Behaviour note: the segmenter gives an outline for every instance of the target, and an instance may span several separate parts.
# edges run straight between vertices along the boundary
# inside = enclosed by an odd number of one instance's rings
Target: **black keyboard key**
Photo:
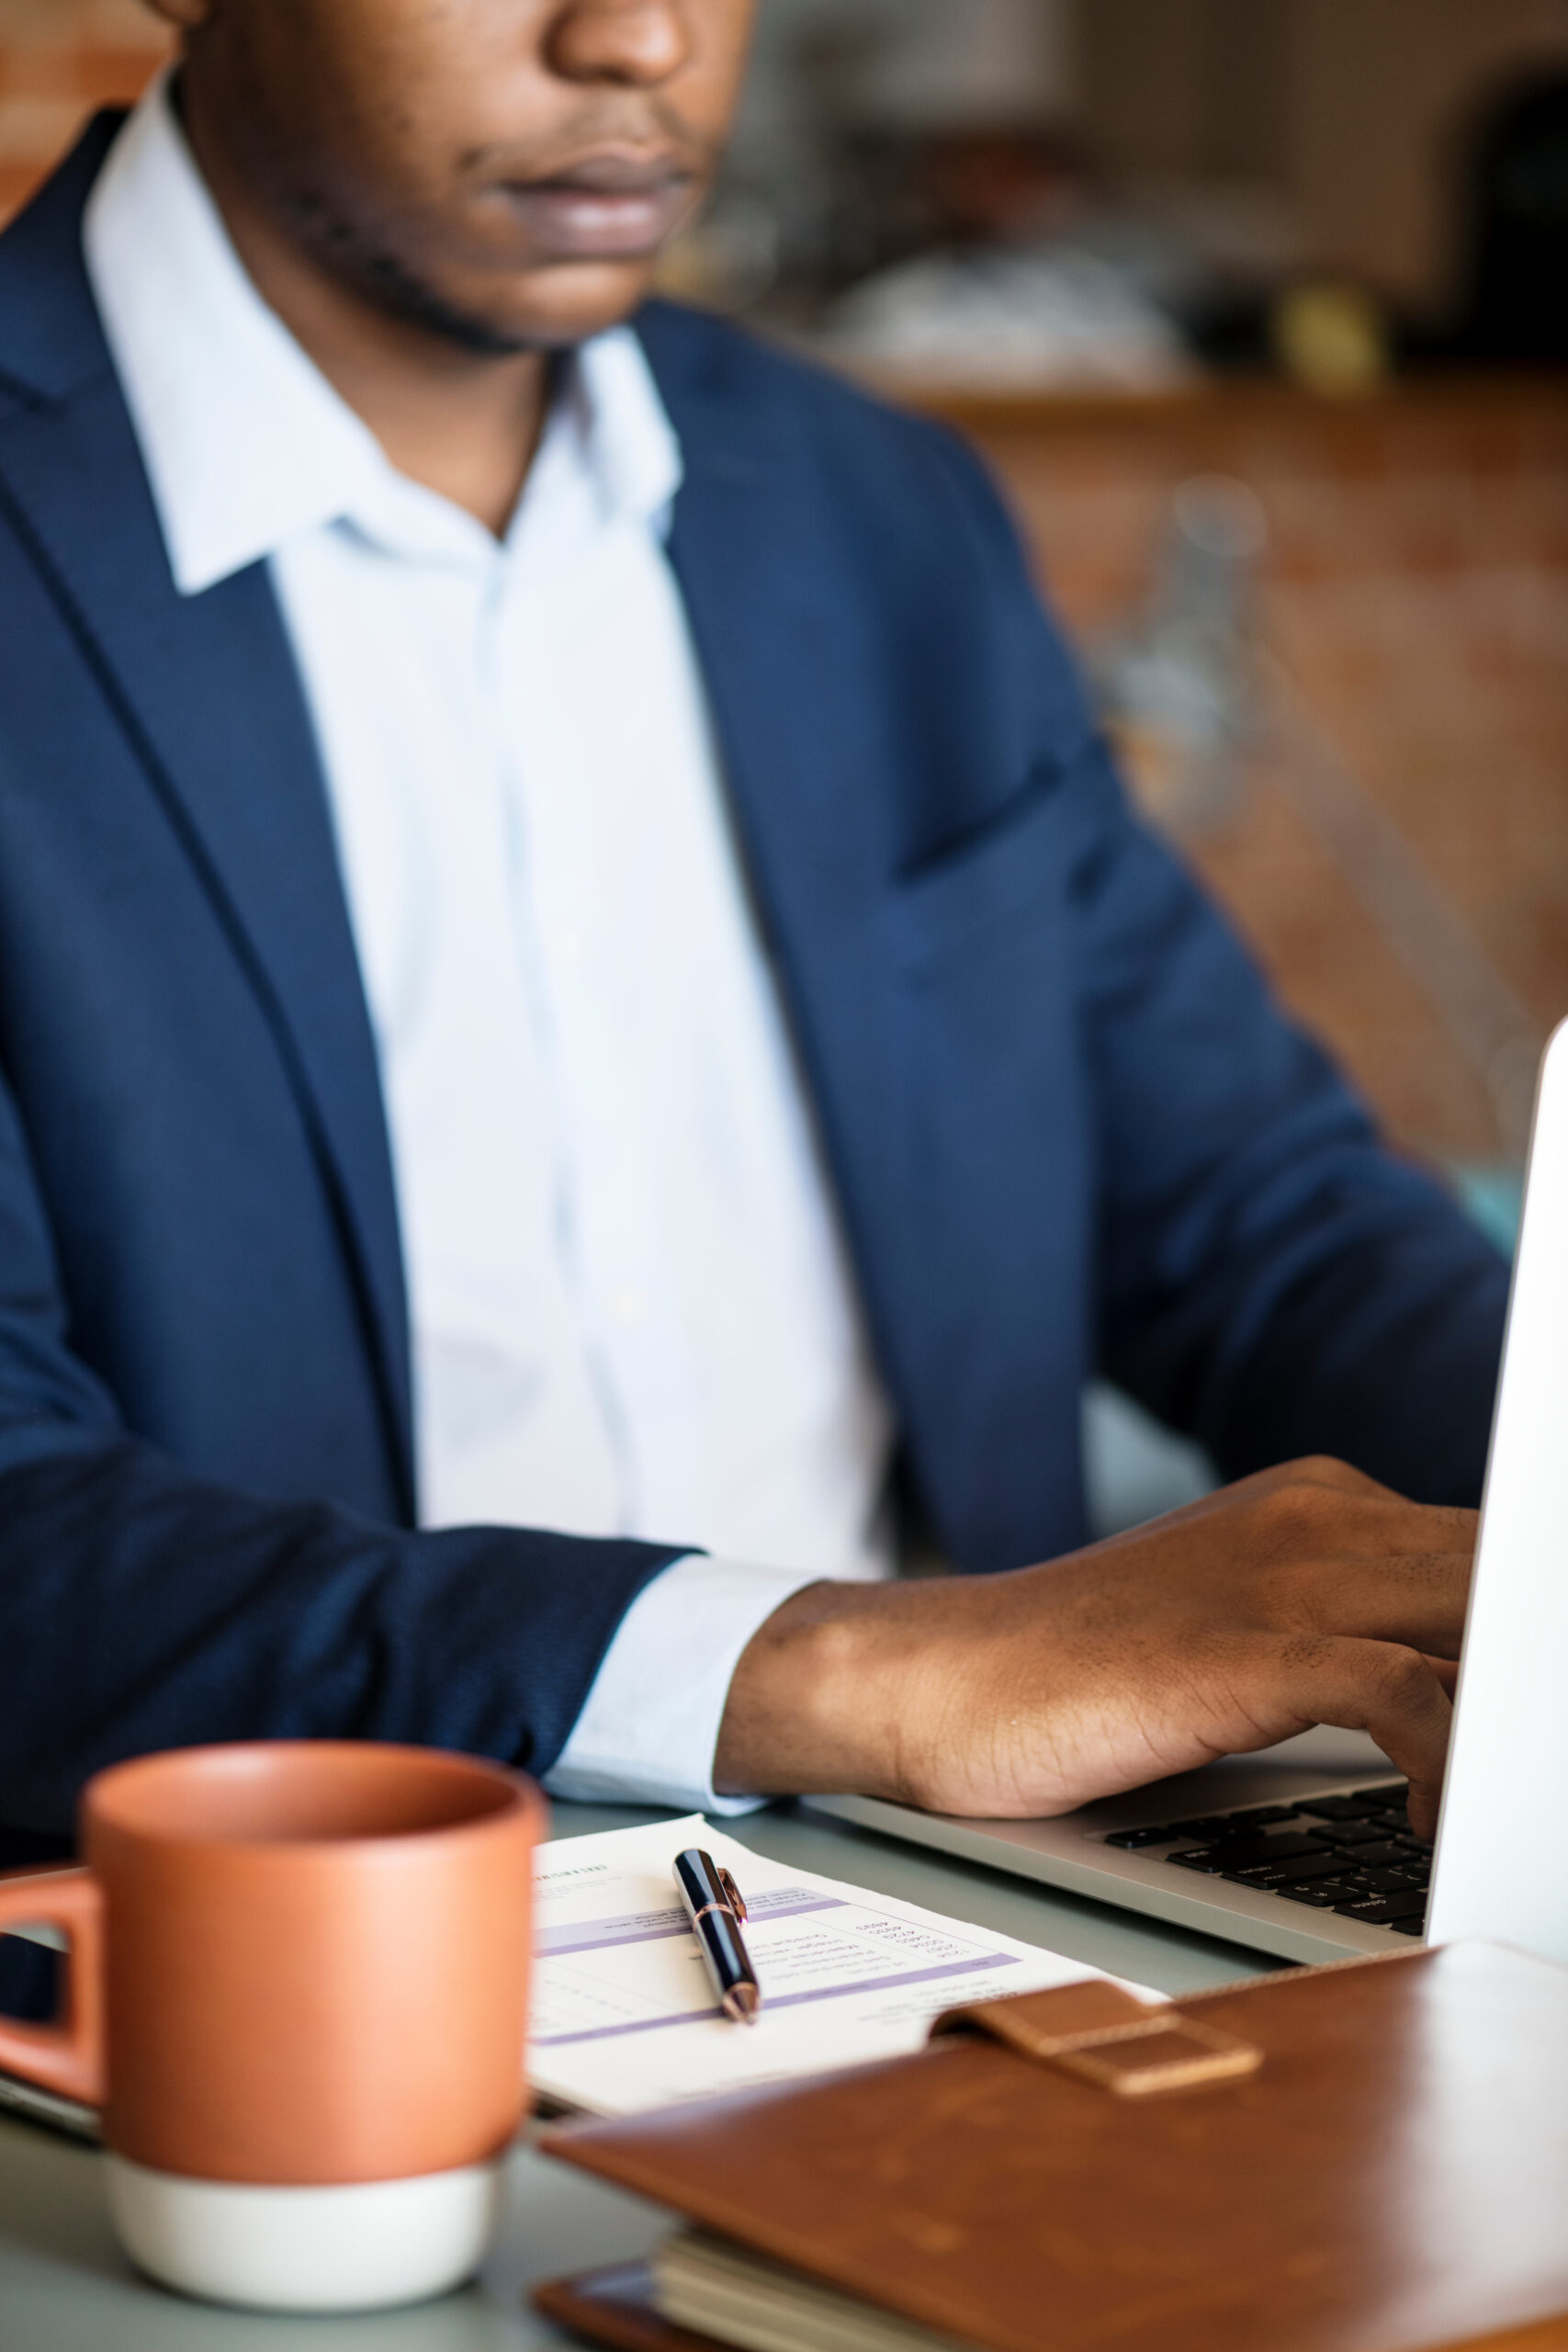
[[[1419,1882],[1404,1871],[1397,1868],[1382,1868],[1367,1871],[1363,1883],[1370,1894],[1386,1894],[1414,1889],[1418,1892],[1424,1891]]]
[[[1384,1841],[1388,1834],[1382,1824],[1362,1817],[1324,1826],[1319,1832],[1321,1836],[1331,1838],[1337,1845],[1350,1848],[1364,1844],[1373,1844]]]
[[[1289,1884],[1327,1878],[1339,1879],[1340,1866],[1333,1857],[1321,1856],[1292,1861],[1268,1863],[1243,1870],[1228,1870],[1223,1873],[1229,1882],[1257,1885],[1268,1891],[1277,1891]]]
[[[1247,1837],[1229,1838],[1168,1857],[1172,1863],[1214,1874],[1230,1872],[1254,1866],[1322,1856],[1325,1848],[1316,1837],[1276,1830]]]
[[[1371,1924],[1387,1926],[1400,1920],[1425,1917],[1427,1896],[1420,1890],[1411,1890],[1405,1893],[1359,1898],[1335,1905],[1337,1915],[1362,1919]]]
[[[1224,1857],[1226,1868],[1239,1869],[1260,1863],[1279,1864],[1293,1860],[1322,1858],[1326,1849],[1319,1836],[1283,1829],[1217,1840],[1210,1849]]]
[[[1299,1883],[1281,1884],[1275,1890],[1285,1899],[1320,1908],[1331,1909],[1342,1903],[1355,1898],[1357,1891],[1350,1888],[1342,1881],[1325,1877]]]
[[[1108,1845],[1126,1850],[1136,1850],[1148,1847],[1175,1843],[1179,1834],[1168,1826],[1156,1826],[1111,1834],[1104,1841]]]
[[[1379,1870],[1407,1860],[1409,1857],[1405,1848],[1393,1841],[1357,1843],[1350,1849],[1357,1869]]]
[[[1389,1925],[1393,1931],[1402,1935],[1412,1937],[1419,1937],[1425,1933],[1424,1917],[1413,1917],[1408,1919],[1389,1921]]]
[[[1359,1795],[1314,1798],[1301,1801],[1295,1809],[1300,1813],[1337,1824],[1359,1820],[1382,1808]]]
[[[1223,1817],[1227,1825],[1246,1825],[1250,1828],[1280,1824],[1296,1819],[1296,1808],[1290,1806],[1262,1805],[1241,1810]]]
[[[1228,1816],[1216,1815],[1170,1823],[1168,1826],[1172,1838],[1185,1837],[1210,1839],[1224,1833]]]

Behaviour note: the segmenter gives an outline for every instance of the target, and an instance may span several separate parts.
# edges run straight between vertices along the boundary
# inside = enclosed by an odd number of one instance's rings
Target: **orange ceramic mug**
[[[435,1751],[367,1744],[299,1742],[223,1747],[159,1754],[110,1769],[90,1782],[83,1802],[85,1870],[0,1883],[0,1926],[38,1923],[62,1928],[72,1946],[66,2013],[54,2028],[0,2023],[0,2067],[102,2109],[111,2202],[122,2240],[141,2266],[167,2283],[222,2301],[291,2311],[371,2308],[443,2291],[475,2269],[494,2225],[502,2156],[523,2114],[533,1852],[546,1816],[535,1786],[502,1766]]]

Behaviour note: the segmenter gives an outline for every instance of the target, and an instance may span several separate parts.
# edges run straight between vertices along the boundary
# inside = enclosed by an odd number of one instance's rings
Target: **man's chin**
[[[558,262],[531,272],[495,323],[532,346],[560,347],[583,342],[627,320],[647,298],[654,280],[658,257],[644,254],[634,258],[599,257]]]
[[[627,320],[646,298],[655,275],[658,258],[643,254],[632,258],[595,256],[536,265],[499,284],[438,289],[402,282],[393,288],[383,282],[378,289],[384,306],[395,310],[406,322],[478,356],[501,356],[574,346]]]
[[[354,257],[346,269],[341,254],[333,254],[333,274],[403,326],[474,356],[502,360],[528,350],[561,350],[621,324],[644,300],[659,266],[659,254],[536,261],[445,282],[385,251]]]

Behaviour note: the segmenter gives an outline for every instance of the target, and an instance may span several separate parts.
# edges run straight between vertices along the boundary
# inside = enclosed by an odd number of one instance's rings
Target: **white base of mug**
[[[501,2212],[502,2165],[499,2163],[380,2183],[274,2188],[170,2176],[110,2154],[107,2160],[110,2208],[121,2243],[139,2267],[162,2283],[210,2301],[276,2312],[324,2313],[379,2309],[425,2300],[453,2289],[473,2275],[491,2244]]]

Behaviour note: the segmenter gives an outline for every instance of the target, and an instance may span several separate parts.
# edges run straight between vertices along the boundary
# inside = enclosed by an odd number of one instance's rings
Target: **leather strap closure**
[[[1150,2006],[1104,1980],[1091,1981],[947,2011],[934,2022],[931,2039],[966,2033],[997,2041],[1036,2063],[1049,2064],[1122,2098],[1139,2098],[1187,2090],[1250,2075],[1261,2066],[1264,2053],[1258,2047],[1165,2004]]]

